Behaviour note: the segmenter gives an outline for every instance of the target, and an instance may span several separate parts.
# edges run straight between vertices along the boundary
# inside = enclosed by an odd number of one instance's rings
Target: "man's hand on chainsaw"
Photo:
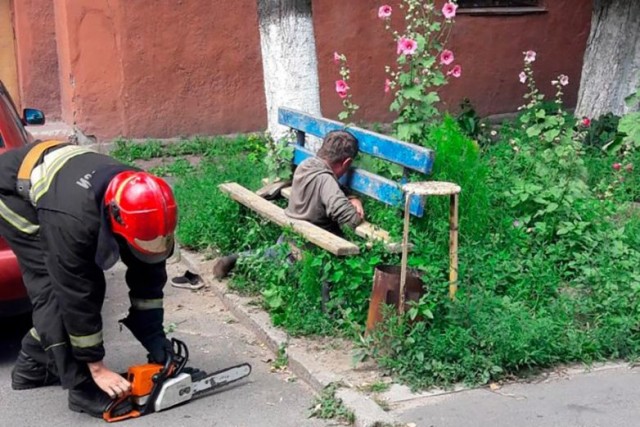
[[[88,363],[89,369],[93,379],[100,389],[109,395],[113,400],[117,397],[121,397],[130,391],[131,385],[127,380],[117,373],[114,372],[107,368],[101,360],[100,362]]]
[[[164,337],[153,340],[148,347],[149,353],[148,358],[150,363],[164,364],[166,360],[168,355],[173,355],[173,347],[171,341]]]

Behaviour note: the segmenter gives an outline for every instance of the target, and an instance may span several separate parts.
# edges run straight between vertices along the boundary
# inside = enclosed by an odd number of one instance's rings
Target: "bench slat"
[[[366,221],[364,221],[354,229],[355,234],[360,237],[369,240],[379,240],[383,242],[387,251],[391,253],[401,253],[402,249],[401,244],[396,242],[392,242],[388,231],[385,230]],[[291,193],[291,187],[286,187],[281,190],[280,195],[289,200]],[[413,244],[410,243],[408,248],[410,252],[413,250]],[[371,247],[370,242],[367,242],[366,246]]]
[[[407,168],[427,174],[431,172],[435,155],[432,150],[412,144],[356,127],[346,127],[343,123],[313,116],[296,110],[285,108],[278,108],[278,123],[321,138],[331,131],[338,130],[347,130],[358,139],[359,150],[364,153],[393,162]]]
[[[337,256],[342,256],[355,255],[359,253],[358,246],[306,221],[295,220],[286,216],[283,209],[276,205],[262,198],[251,191],[236,183],[235,182],[220,184],[218,187],[221,191],[228,194],[236,201],[275,223],[282,227],[291,227],[295,232],[304,236],[307,240]]]
[[[340,179],[342,184],[358,192],[378,200],[389,205],[403,207],[403,194],[399,184],[393,181],[358,168],[351,168],[349,173]],[[424,198],[416,195],[412,195],[410,205],[410,213],[418,218],[424,216]],[[298,165],[304,160],[315,155],[312,151],[298,145],[294,145],[294,154],[293,163]]]

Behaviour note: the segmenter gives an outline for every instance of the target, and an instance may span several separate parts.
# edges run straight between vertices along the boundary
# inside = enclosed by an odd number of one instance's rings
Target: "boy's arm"
[[[337,223],[341,226],[345,225],[354,228],[363,221],[364,213],[361,209],[362,206],[358,199],[349,200],[336,180],[329,176],[322,176],[323,181],[319,187],[320,191],[320,197],[325,207],[326,213],[329,218]],[[355,205],[360,204],[360,209]]]

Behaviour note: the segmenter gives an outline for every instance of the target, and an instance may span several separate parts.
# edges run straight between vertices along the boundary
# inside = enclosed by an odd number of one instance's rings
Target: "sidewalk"
[[[267,313],[258,308],[251,298],[241,297],[227,291],[225,282],[219,282],[210,275],[212,261],[206,261],[199,254],[182,251],[182,263],[194,272],[198,272],[205,280],[209,289],[219,297],[230,311],[261,340],[274,351],[286,346],[290,369],[318,391],[332,382],[341,382],[344,386],[336,394],[356,416],[356,427],[393,426],[428,427],[535,427],[573,427],[640,426],[640,369],[630,368],[626,363],[611,363],[595,365],[589,369],[581,366],[558,370],[530,381],[472,389],[458,387],[451,391],[437,390],[415,395],[407,387],[394,384],[387,391],[380,393],[367,393],[367,384],[389,380],[370,366],[354,368],[350,365],[350,343],[339,340],[324,341],[290,338],[284,331],[273,327]]]

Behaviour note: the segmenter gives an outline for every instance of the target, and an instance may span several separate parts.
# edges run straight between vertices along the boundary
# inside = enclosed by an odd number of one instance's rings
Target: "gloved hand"
[[[147,348],[149,350],[148,359],[149,363],[164,364],[166,360],[168,355],[173,355],[173,347],[171,341],[164,337],[158,337],[158,338],[148,343]]]

